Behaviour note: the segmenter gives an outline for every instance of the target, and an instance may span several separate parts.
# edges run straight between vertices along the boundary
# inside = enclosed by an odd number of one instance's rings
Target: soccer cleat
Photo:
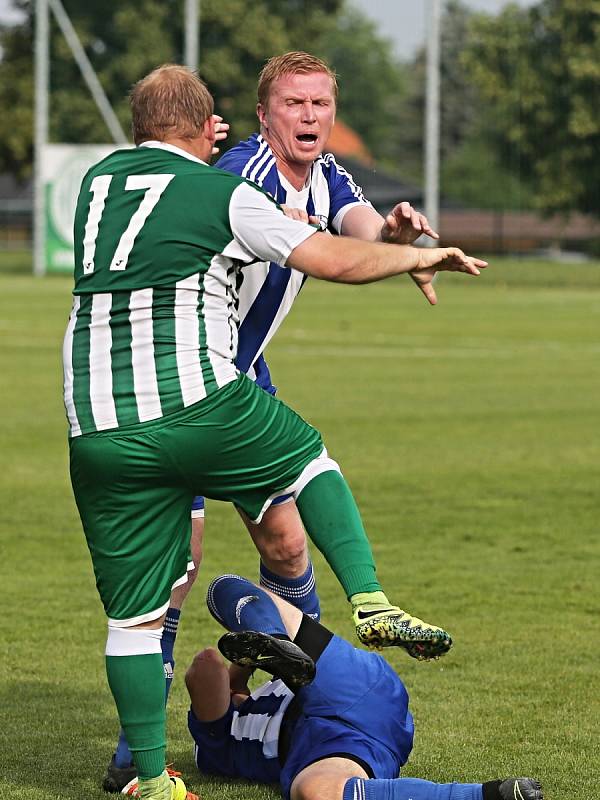
[[[452,645],[452,640],[449,634],[441,628],[429,624],[411,615],[395,606],[369,604],[355,607],[353,613],[357,637],[364,644],[372,648],[395,646],[403,647],[410,656],[418,660],[428,660],[437,658],[447,653]]]
[[[282,680],[292,689],[299,688],[310,683],[315,678],[316,670],[313,660],[300,648],[291,641],[277,638],[265,633],[252,631],[230,632],[223,635],[218,642],[218,647],[223,656],[233,663],[247,667],[258,668]]]
[[[136,768],[133,764],[127,767],[121,768],[117,767],[115,761],[115,756],[113,755],[107,769],[102,781],[102,787],[105,792],[114,793],[119,793],[133,780],[137,778],[137,772]]]
[[[541,784],[536,779],[525,777],[511,778],[502,781],[498,787],[499,794],[502,800],[543,800],[543,796]]]
[[[200,800],[199,796],[187,790],[185,785],[180,777],[181,773],[175,771],[167,768],[163,774],[159,778],[147,783],[158,784],[152,787],[153,793],[144,792],[144,788],[140,791],[137,776],[121,790],[121,793],[133,798],[140,800]],[[168,786],[164,780],[165,776],[168,780],[170,785]]]

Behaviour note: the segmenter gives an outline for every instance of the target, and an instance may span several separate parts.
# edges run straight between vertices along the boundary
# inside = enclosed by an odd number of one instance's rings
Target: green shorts
[[[209,498],[233,502],[253,520],[259,520],[272,498],[291,488],[308,465],[320,456],[324,448],[319,432],[284,404],[255,385],[246,375],[242,375],[203,401],[162,419],[112,431],[88,434],[70,439],[70,466],[72,486],[92,558],[97,586],[107,615],[114,623],[131,625],[158,618],[168,606],[172,586],[186,575],[191,527],[190,510],[193,497],[201,494]]]

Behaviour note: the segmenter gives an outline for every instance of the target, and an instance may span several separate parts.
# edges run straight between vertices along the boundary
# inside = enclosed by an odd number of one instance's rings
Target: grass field
[[[408,686],[417,728],[415,748],[404,773],[437,781],[480,780],[530,773],[543,779],[548,800],[591,800],[599,794],[600,642],[600,444],[600,264],[565,265],[497,259],[482,278],[442,277],[438,285],[439,307],[430,309],[406,279],[360,288],[310,284],[268,354],[280,394],[321,430],[331,454],[340,462],[360,504],[387,593],[411,611],[450,629],[456,641],[452,654],[433,664],[415,663],[398,651],[386,653]],[[4,800],[100,799],[99,778],[112,751],[117,725],[103,670],[105,623],[67,477],[66,430],[61,398],[60,343],[70,304],[70,279],[29,277],[27,254],[0,258],[0,444],[1,464],[0,577],[4,614],[0,637],[3,664],[0,797]],[[169,756],[206,800],[277,798],[275,788],[205,781],[195,773],[185,719],[187,703],[182,674],[195,649],[214,643],[218,632],[202,601],[208,581],[221,570],[256,575],[257,557],[231,508],[214,503],[208,507],[205,563],[184,613],[176,650],[178,667],[169,705]],[[315,558],[325,622],[343,635],[353,635],[347,605],[329,570],[317,554]]]

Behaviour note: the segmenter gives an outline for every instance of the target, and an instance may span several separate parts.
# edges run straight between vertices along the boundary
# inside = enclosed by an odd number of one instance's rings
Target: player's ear
[[[256,111],[260,124],[262,128],[268,129],[268,125],[266,121],[266,109],[261,103],[257,103]]]
[[[213,145],[216,140],[215,120],[213,115],[210,115],[204,123],[202,131],[204,137]]]

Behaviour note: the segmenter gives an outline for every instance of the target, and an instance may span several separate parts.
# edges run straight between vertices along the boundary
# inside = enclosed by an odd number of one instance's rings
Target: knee
[[[185,682],[188,687],[200,679],[201,680],[207,671],[213,671],[220,668],[226,669],[222,658],[217,650],[213,648],[207,648],[195,654],[192,661],[185,674]]]
[[[260,549],[260,554],[267,563],[276,566],[278,573],[293,576],[304,566],[307,556],[307,545],[304,531],[289,531],[262,541],[263,545]]]

